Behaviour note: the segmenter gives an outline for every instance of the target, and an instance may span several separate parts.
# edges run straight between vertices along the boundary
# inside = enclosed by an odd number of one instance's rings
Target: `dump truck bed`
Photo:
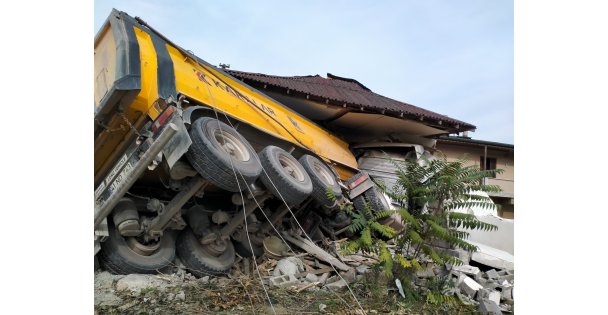
[[[225,114],[271,136],[313,153],[334,165],[342,180],[350,177],[357,168],[356,159],[349,150],[348,144],[292,110],[174,44],[140,20],[120,11],[114,10],[97,35],[95,41],[95,175],[96,184],[105,175],[127,147],[137,136],[137,130],[157,118],[170,102],[174,102],[181,97],[186,97],[191,106],[198,105],[211,108],[220,118]]]

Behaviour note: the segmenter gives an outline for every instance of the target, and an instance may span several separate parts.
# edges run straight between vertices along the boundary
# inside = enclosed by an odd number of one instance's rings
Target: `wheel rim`
[[[199,240],[199,242],[201,246],[201,250],[211,255],[216,257],[219,256],[225,252],[228,246],[226,241],[224,240],[220,240],[216,241],[206,244]]]
[[[237,160],[242,162],[249,161],[251,157],[250,153],[248,149],[242,141],[232,134],[225,131],[216,130],[214,133],[215,140],[219,143],[221,148],[233,158]]]
[[[293,178],[299,182],[304,182],[305,178],[303,171],[301,169],[298,164],[288,156],[284,155],[285,154],[280,154],[278,158],[281,166],[286,173]]]
[[[316,173],[323,182],[328,186],[333,186],[335,182],[333,174],[330,173],[325,166],[321,164],[317,161],[314,161],[313,166],[314,169]]]
[[[145,244],[140,243],[136,238],[137,237],[127,237],[126,242],[129,248],[134,252],[144,256],[149,256],[156,252],[160,247],[160,241],[156,242],[153,242],[147,245]]]

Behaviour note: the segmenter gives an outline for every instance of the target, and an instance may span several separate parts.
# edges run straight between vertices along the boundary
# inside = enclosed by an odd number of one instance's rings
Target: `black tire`
[[[106,270],[114,274],[131,274],[135,273],[142,274],[154,274],[167,269],[169,265],[173,263],[175,256],[175,231],[165,231],[160,240],[159,248],[153,254],[146,256],[138,253],[132,250],[127,243],[126,239],[118,233],[112,222],[108,222],[109,236],[107,240],[101,244],[101,249],[98,255],[100,265]]]
[[[329,186],[338,201],[342,196],[342,192],[337,180],[332,172],[324,163],[314,156],[308,155],[304,155],[298,160],[310,177],[313,185],[313,190],[310,196],[321,205],[329,207],[335,204],[335,201],[327,197],[326,190]]]
[[[298,161],[290,154],[280,148],[272,145],[267,147],[258,154],[263,167],[267,172],[261,175],[261,180],[265,187],[272,192],[272,194],[280,200],[284,199],[287,204],[292,205],[297,205],[309,197],[313,189],[312,182],[306,171]],[[288,163],[289,167],[293,169],[293,175],[290,174],[282,164]],[[276,189],[280,188],[280,193]]]
[[[176,246],[178,255],[183,264],[189,269],[187,270],[197,277],[201,277],[209,275],[218,275],[228,273],[235,261],[235,251],[232,242],[228,240],[226,249],[220,256],[214,256],[207,252],[194,234],[190,228],[186,228],[179,235]]]
[[[253,244],[252,243],[252,247],[250,247],[249,242],[246,240],[242,242],[234,241],[233,240],[234,247],[237,253],[242,257],[251,257],[255,254],[256,258],[260,257],[264,254],[264,250],[262,246],[257,246]]]
[[[365,202],[367,202],[372,209],[376,211],[389,210],[390,206],[384,197],[380,192],[375,185],[352,200],[355,209],[361,212],[365,209]],[[357,179],[366,173],[361,172],[354,176],[348,180],[347,185],[353,182]]]
[[[254,182],[259,176],[262,170],[256,152],[244,137],[240,135],[237,131],[226,124],[210,117],[203,117],[196,120],[191,126],[190,133],[192,144],[185,156],[201,176],[220,188],[233,192],[238,192],[240,183],[240,190],[246,189],[246,186]],[[232,156],[225,151],[218,139],[218,137],[224,141],[233,141],[238,144],[232,147],[238,148],[237,152],[242,152],[240,159]],[[238,179],[238,185],[235,177],[235,171]],[[244,182],[240,174],[245,178]]]

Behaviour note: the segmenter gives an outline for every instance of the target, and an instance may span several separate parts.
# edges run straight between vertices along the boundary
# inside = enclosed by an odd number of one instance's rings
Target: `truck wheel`
[[[369,189],[352,200],[355,209],[361,212],[365,209],[365,202],[367,202],[372,209],[377,211],[388,210],[390,209],[390,206],[382,194],[378,190],[375,186],[374,186]],[[347,186],[355,181],[365,174],[362,172],[355,175],[346,182]]]
[[[305,200],[311,193],[313,189],[312,182],[308,174],[299,162],[290,154],[281,148],[272,145],[267,147],[259,153],[259,157],[266,174],[262,174],[261,180],[265,187],[271,191],[274,196],[280,199],[283,198],[287,204],[292,205],[298,204]],[[276,189],[280,189],[280,194]]]
[[[99,262],[104,268],[114,274],[130,274],[134,273],[145,274],[153,274],[162,271],[172,263],[175,257],[175,233],[172,231],[165,231],[157,243],[147,244],[142,244],[134,237],[122,237],[112,222],[108,222],[109,236],[107,240],[101,244],[101,250],[99,253]]]
[[[186,155],[187,158],[200,175],[217,186],[231,192],[239,192],[239,185],[236,180],[234,172],[236,172],[241,191],[258,178],[262,170],[255,151],[243,136],[234,129],[224,123],[209,117],[203,117],[196,120],[192,125],[190,132],[192,144]],[[245,181],[240,177],[239,172],[244,177]]]
[[[390,207],[387,202],[383,195],[375,188],[377,187],[372,187],[366,191],[362,194],[353,199],[353,204],[356,210],[362,211],[365,206],[365,202],[367,202],[373,210],[377,211],[390,210]]]
[[[177,241],[177,253],[180,259],[190,272],[197,277],[202,277],[208,275],[218,275],[228,273],[235,261],[235,251],[232,242],[227,239],[225,249],[222,253],[214,252],[210,245],[202,245],[190,228],[185,228],[180,234]]]
[[[311,196],[312,198],[322,205],[330,207],[336,202],[327,197],[326,191],[327,187],[330,187],[337,200],[342,197],[342,192],[337,180],[332,172],[322,161],[310,155],[304,155],[298,160],[310,177],[313,185],[313,190]]]

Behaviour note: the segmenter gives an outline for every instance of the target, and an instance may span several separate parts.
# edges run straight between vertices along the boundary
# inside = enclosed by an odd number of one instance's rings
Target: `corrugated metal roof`
[[[474,125],[443,115],[406,103],[395,100],[375,93],[357,81],[353,79],[339,77],[328,73],[328,79],[318,75],[300,76],[277,76],[258,73],[252,73],[225,69],[223,70],[251,85],[268,89],[278,90],[282,93],[297,97],[306,98],[327,103],[331,105],[350,107],[365,111],[378,112],[390,116],[407,119],[421,120],[425,123],[443,129],[464,131],[477,129]]]
[[[494,142],[482,140],[468,138],[464,137],[450,136],[441,136],[436,139],[440,142],[448,143],[452,142],[472,145],[483,146],[488,146],[507,149],[514,150],[514,145],[505,143]]]

